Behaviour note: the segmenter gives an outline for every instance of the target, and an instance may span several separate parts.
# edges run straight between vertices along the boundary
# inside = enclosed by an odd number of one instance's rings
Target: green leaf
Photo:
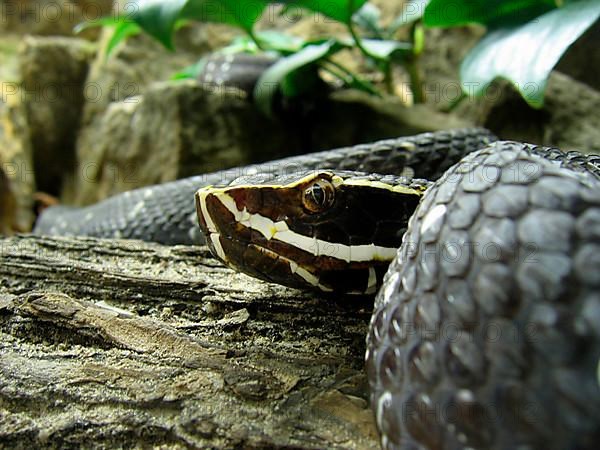
[[[176,23],[180,16],[183,9],[188,0],[171,0],[167,1],[155,0],[142,0],[137,3],[138,8],[132,16],[133,20],[146,32],[155,38],[168,48],[173,49],[171,37]]]
[[[285,55],[296,52],[302,48],[306,43],[304,39],[275,30],[267,30],[256,33],[256,35],[261,43],[267,48]]]
[[[225,55],[230,54],[243,53],[241,52],[253,54],[259,52],[260,50],[257,46],[255,41],[246,35],[241,35],[233,38],[230,44],[226,46],[219,49],[212,53],[217,53]]]
[[[83,22],[78,24],[73,28],[73,33],[77,34],[87,29],[103,26],[116,26],[127,21],[123,18],[115,15],[108,16],[102,17],[96,20],[92,21]]]
[[[167,48],[172,49],[172,34],[177,24],[187,20],[224,23],[239,27],[251,34],[255,22],[259,19],[268,3],[268,0],[248,0],[244,1],[232,0],[137,0],[130,4],[128,18],[136,22],[144,31],[158,40]]]
[[[133,35],[139,34],[141,30],[137,23],[130,21],[124,17],[114,16],[106,16],[94,21],[81,23],[74,27],[74,32],[79,33],[84,30],[100,26],[110,27],[114,27],[114,30],[105,48],[105,55],[109,56],[117,45],[126,38]]]
[[[353,14],[361,8],[365,4],[367,0],[289,0],[284,3],[293,5],[297,5],[306,9],[318,12],[332,19],[345,24],[350,24]]]
[[[109,56],[117,45],[126,38],[140,33],[141,29],[137,23],[133,22],[122,22],[116,26],[114,31],[107,44],[106,49],[106,56]]]
[[[266,44],[268,48],[275,51],[269,52],[263,52],[263,54],[271,53],[275,56],[282,54],[287,54],[294,53],[303,47],[305,40],[276,31],[267,30],[256,34],[263,44]],[[227,55],[242,53],[257,54],[259,50],[254,41],[246,35],[235,37],[230,44],[212,53],[211,56],[216,54]],[[203,57],[193,65],[186,67],[173,75],[171,79],[196,79],[206,64],[207,57]]]
[[[181,18],[191,19],[203,22],[210,22],[225,23],[239,27],[251,33],[255,23],[261,16],[269,1],[263,0],[188,0],[186,5],[181,14]]]
[[[141,29],[137,23],[133,22],[124,16],[110,15],[92,21],[79,23],[73,29],[73,33],[80,33],[85,30],[98,27],[114,27],[113,32],[106,46],[106,57],[108,57],[119,43],[128,37],[141,33]]]
[[[423,53],[425,46],[425,31],[424,27],[422,23],[416,23],[413,29],[413,39],[412,37],[413,45],[413,52],[415,56],[419,56]]]
[[[352,17],[352,21],[357,25],[363,29],[373,37],[383,38],[384,31],[380,24],[381,12],[379,8],[369,3],[365,3]]]
[[[600,17],[600,0],[582,0],[567,4],[563,7],[547,13],[522,26],[509,29],[492,30],[472,49],[462,63],[460,71],[462,86],[468,95],[481,95],[494,78],[501,77],[510,80],[529,104],[534,107],[543,107],[544,92],[550,72],[567,49],[580,35]]]
[[[269,52],[261,52],[264,54],[272,53],[275,57],[281,54],[287,54],[294,53],[301,49],[305,43],[303,39],[292,36],[273,30],[268,30],[257,33],[257,36],[263,44],[273,51]],[[260,52],[255,42],[249,37],[244,35],[235,37],[230,44],[212,53],[211,56],[216,54],[227,55],[242,53],[254,54]],[[207,57],[203,57],[193,65],[186,67],[173,75],[171,79],[196,79],[206,64]]]
[[[404,57],[412,55],[413,49],[412,45],[408,43],[391,40],[362,39],[362,44],[369,52],[371,54],[383,60],[386,60],[391,58],[398,59],[403,59]]]
[[[308,45],[296,53],[281,59],[266,70],[258,80],[254,90],[254,97],[257,108],[268,116],[272,116],[272,111],[273,99],[278,89],[281,89],[284,96],[291,97],[307,91],[313,84],[314,79],[306,79],[306,84],[302,84],[303,77],[292,77],[293,73],[308,66],[313,65],[318,61],[344,48],[344,45],[335,40],[331,40],[319,45]]]
[[[186,67],[172,75],[171,78],[173,80],[192,79],[196,79],[202,71],[206,65],[207,61],[207,57],[203,57],[194,64]]]
[[[511,25],[522,24],[557,7],[557,0],[454,0],[450,2],[446,0],[431,0],[427,6],[423,17],[424,25],[431,27],[440,26],[444,27],[455,26],[477,23],[490,26]]]

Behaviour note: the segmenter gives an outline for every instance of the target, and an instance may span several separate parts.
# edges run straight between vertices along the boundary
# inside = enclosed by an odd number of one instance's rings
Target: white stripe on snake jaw
[[[292,245],[316,256],[327,256],[348,262],[379,261],[391,261],[397,253],[397,248],[382,247],[373,244],[349,246],[339,243],[333,243],[313,237],[304,236],[289,229],[286,223],[282,221],[276,222],[259,214],[250,214],[245,208],[240,211],[232,197],[223,192],[212,193],[229,211],[240,224],[259,232],[268,240],[273,239]],[[201,197],[203,208],[206,196],[202,192]],[[211,225],[207,224],[210,230]]]

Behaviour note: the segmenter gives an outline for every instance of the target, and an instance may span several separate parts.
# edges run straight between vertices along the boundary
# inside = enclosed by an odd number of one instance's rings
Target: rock
[[[573,80],[570,76],[563,75],[558,71],[551,75],[549,82],[545,110],[549,112],[550,117],[546,124],[542,143],[556,145],[563,148],[578,148],[585,152],[592,153],[600,153],[600,130],[598,126],[598,111],[600,111],[600,91],[591,88],[586,84]]]
[[[485,30],[478,26],[468,26],[445,29],[435,28],[426,29],[425,44],[426,46],[418,62],[423,77],[425,94],[427,103],[439,110],[445,110],[460,98],[462,90],[459,77],[459,69],[461,62],[468,52],[483,35]],[[470,120],[478,120],[477,116],[467,115]],[[466,114],[458,114],[464,117]]]
[[[182,177],[246,163],[254,159],[257,149],[264,151],[267,158],[280,148],[290,148],[286,133],[272,122],[257,114],[252,105],[234,93],[211,94],[191,80],[180,83],[156,83],[148,88],[145,94],[112,103],[103,115],[81,137],[79,143],[79,165],[71,193],[65,192],[66,198],[72,197],[78,205],[93,202],[112,194],[149,184],[160,183]]]
[[[32,151],[29,128],[22,103],[22,91],[17,83],[4,81],[0,105],[0,164],[5,177],[2,202],[5,210],[2,214],[6,219],[6,227],[16,231],[26,231],[30,229],[34,219],[33,214],[33,194],[35,190],[35,179],[32,158]]]
[[[17,227],[16,220],[16,199],[12,190],[11,184],[3,169],[4,164],[0,162],[0,236],[10,236],[15,232]]]
[[[88,100],[84,88],[90,62],[95,52],[94,47],[87,41],[75,38],[57,37],[26,37],[18,55],[19,61],[19,73],[24,112],[29,128],[29,137],[31,141],[38,190],[55,194],[59,194],[63,175],[74,167],[75,144],[84,102]]]
[[[548,146],[555,146],[565,150],[577,149],[585,153],[600,153],[600,130],[598,126],[597,113],[600,109],[600,93],[587,85],[557,71],[553,71],[549,79],[544,107],[539,110],[531,109],[515,90],[505,85],[499,98],[493,102],[483,120],[483,125],[493,130],[504,138],[535,143]]]
[[[83,122],[86,126],[94,121],[108,106],[111,102],[120,101],[126,98],[143,94],[147,86],[153,82],[169,80],[175,73],[196,62],[203,55],[229,42],[236,33],[229,27],[211,24],[194,24],[180,28],[174,35],[175,52],[169,51],[154,39],[144,34],[129,37],[114,48],[110,55],[106,55],[106,47],[113,33],[111,28],[103,28],[99,43],[99,50],[91,66],[85,89],[90,97],[85,107]]]
[[[579,81],[584,83],[597,90],[600,90],[600,47],[597,42],[600,42],[600,21],[597,21],[576,41],[571,46],[559,62],[556,69],[570,76]]]
[[[82,126],[77,140],[78,158],[81,167],[89,172],[73,174],[73,178],[63,190],[63,199],[69,202],[88,202],[98,198],[98,194],[122,190],[127,186],[134,187],[143,181],[129,183],[131,177],[124,175],[130,172],[131,166],[129,162],[118,169],[121,182],[116,182],[116,187],[106,186],[97,191],[98,185],[92,184],[99,180],[94,171],[87,166],[92,161],[94,166],[98,161],[93,159],[93,154],[103,154],[106,149],[119,143],[105,143],[107,135],[103,133],[115,131],[115,126],[123,133],[125,141],[130,142],[136,138],[127,136],[129,131],[116,124],[115,117],[130,117],[138,109],[133,103],[138,103],[144,94],[154,82],[169,80],[177,72],[194,63],[204,54],[219,46],[226,44],[235,34],[230,27],[212,24],[194,24],[178,29],[174,36],[176,52],[170,52],[159,43],[145,34],[130,37],[118,45],[109,56],[105,53],[106,46],[112,35],[112,30],[108,28],[103,30],[99,42],[99,50],[91,65],[84,89],[86,100],[82,116]],[[176,172],[166,170],[168,179],[172,178]],[[152,173],[147,179],[157,180],[156,173]],[[123,152],[124,145],[119,145],[117,152]],[[144,160],[147,154],[143,152],[139,156]],[[166,175],[159,175],[157,179],[164,180]],[[130,150],[134,154],[141,149]],[[142,123],[136,119],[136,125]],[[89,180],[96,180],[90,185]],[[84,190],[78,192],[82,185]],[[162,105],[159,110],[165,111]],[[116,170],[113,166],[110,170]]]
[[[9,234],[15,231],[24,231],[29,230],[33,221],[32,202],[32,196],[35,189],[35,182],[32,164],[31,146],[29,129],[22,105],[22,95],[18,81],[18,65],[17,50],[20,39],[14,36],[3,36],[3,44],[0,48],[0,175],[0,234]]]
[[[11,47],[11,51],[3,54],[2,59],[10,69],[2,71],[2,101],[0,105],[0,160],[16,201],[15,229],[22,231],[30,230],[33,221],[33,194],[38,189],[54,194],[59,193],[62,178],[66,170],[74,166],[74,145],[83,103],[83,88],[89,61],[95,51],[89,42],[80,39],[59,37],[30,37],[23,38],[20,46]],[[7,41],[15,43],[14,38]]]
[[[431,105],[422,104],[408,107],[400,99],[392,97],[384,98],[378,98],[357,90],[342,90],[331,94],[329,101],[322,105],[314,112],[315,116],[312,121],[312,128],[308,130],[313,136],[313,147],[305,150],[307,152],[368,142],[386,138],[411,135],[436,130],[467,127],[473,125],[470,121],[436,111]]]
[[[438,129],[468,126],[467,122],[438,113],[425,105],[413,109],[353,91],[344,91],[333,94],[329,99],[323,99],[307,114],[276,119],[270,119],[258,113],[254,106],[235,90],[209,91],[190,80],[183,82],[156,83],[148,87],[145,94],[111,104],[104,114],[89,127],[79,141],[78,157],[79,165],[69,189],[63,193],[66,203],[89,204],[115,193],[150,184],[159,183],[179,178],[286,156]]]
[[[22,34],[47,35],[60,35],[69,36],[73,34],[73,28],[78,24],[85,21],[92,21],[109,14],[112,8],[113,0],[9,0],[1,2],[0,11],[2,18],[0,25],[0,32],[8,32]],[[97,37],[97,30],[88,30],[82,35],[89,38]]]
[[[558,69],[571,73],[590,83],[579,82],[557,70],[551,73],[546,91],[544,108],[537,110],[530,107],[507,81],[495,81],[482,98],[466,98],[451,112],[457,116],[488,128],[502,138],[524,141],[567,149],[578,149],[584,152],[600,152],[600,131],[597,125],[597,112],[600,106],[600,93],[592,87],[594,80],[599,80],[597,66],[588,60],[594,61],[599,50],[589,37],[597,35],[599,29],[596,24],[563,57]],[[421,60],[426,82],[427,103],[444,112],[460,96],[460,85],[458,71],[461,62],[468,51],[485,31],[480,27],[463,27],[452,29],[428,29],[426,41],[428,47]]]
[[[6,35],[2,36],[2,45],[0,45],[0,80],[7,82],[7,81],[12,82],[18,80],[18,59],[17,57],[19,46],[22,41],[22,37],[17,35]]]

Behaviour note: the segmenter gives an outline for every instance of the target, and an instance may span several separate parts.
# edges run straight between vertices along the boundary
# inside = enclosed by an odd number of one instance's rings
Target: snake
[[[497,139],[486,129],[471,128],[426,133],[308,154],[201,175],[123,193],[86,207],[55,206],[46,210],[38,220],[34,234],[75,235],[147,240],[166,244],[207,244],[216,259],[235,269],[270,282],[351,298],[352,294],[375,296],[365,359],[375,420],[383,449],[593,449],[600,439],[600,156]]]

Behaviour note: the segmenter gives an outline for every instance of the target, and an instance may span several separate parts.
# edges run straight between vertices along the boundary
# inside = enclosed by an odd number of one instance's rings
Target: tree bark
[[[131,241],[19,236],[0,240],[0,442],[7,447],[123,447],[160,445],[169,448],[261,448],[354,449],[377,448],[377,438],[368,401],[368,390],[363,364],[364,342],[373,302],[354,298],[327,298],[258,281],[225,268],[211,258],[206,247],[170,247]]]

